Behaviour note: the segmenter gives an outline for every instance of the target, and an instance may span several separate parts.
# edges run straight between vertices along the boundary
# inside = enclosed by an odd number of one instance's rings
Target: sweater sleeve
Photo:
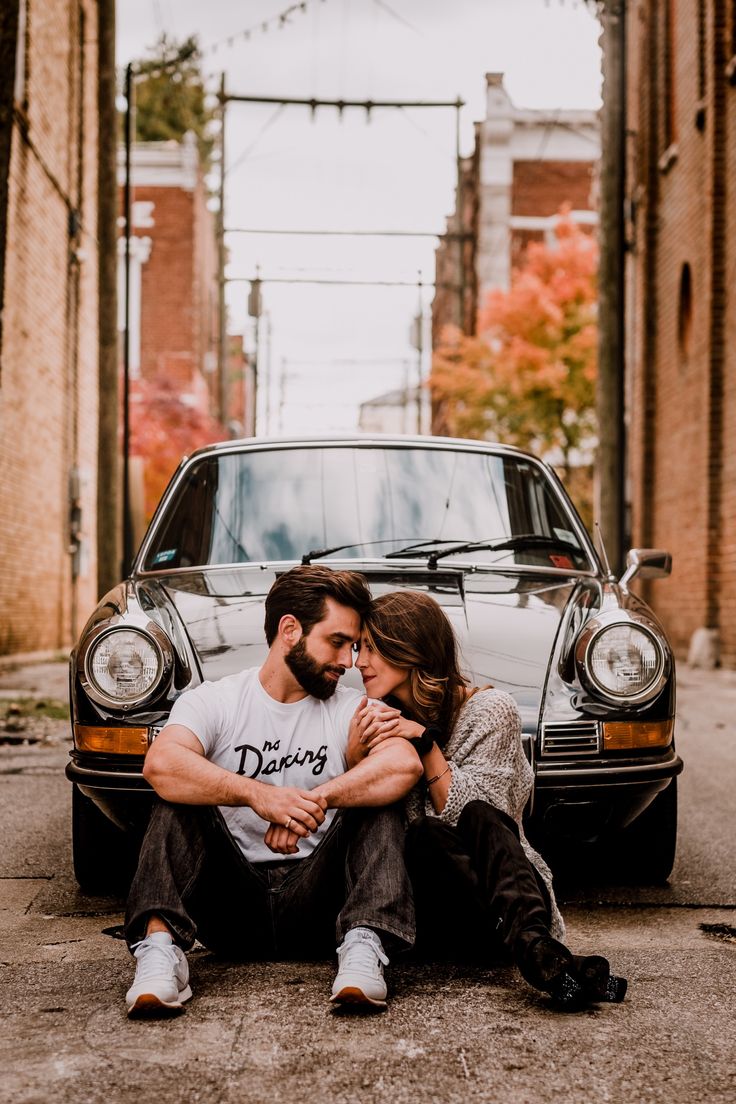
[[[521,740],[521,718],[515,702],[508,694],[496,691],[483,691],[474,696],[463,709],[445,751],[452,773],[452,780],[440,819],[454,825],[468,802],[475,800],[487,801],[519,822],[531,789],[533,776],[523,751]]]

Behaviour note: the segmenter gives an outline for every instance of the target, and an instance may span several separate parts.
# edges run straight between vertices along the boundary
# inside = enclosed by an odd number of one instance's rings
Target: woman
[[[456,640],[450,623],[436,601],[421,592],[403,591],[383,595],[374,601],[363,630],[357,661],[369,699],[380,698],[398,710],[390,719],[379,720],[369,701],[360,715],[360,740],[366,752],[384,738],[398,735],[414,743],[424,766],[424,779],[406,800],[408,817],[407,858],[415,890],[420,946],[432,952],[472,948],[492,954],[502,945],[511,954],[526,981],[549,993],[561,1008],[585,1007],[590,1002],[623,1000],[627,981],[611,976],[608,961],[598,956],[574,956],[562,942],[564,925],[553,894],[551,871],[524,836],[520,819],[532,788],[533,773],[522,749],[520,714],[512,697],[493,688],[471,689],[459,669]]]

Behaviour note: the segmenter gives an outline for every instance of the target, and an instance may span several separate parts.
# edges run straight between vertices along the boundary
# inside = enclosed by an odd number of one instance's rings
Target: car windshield
[[[434,448],[333,446],[278,448],[208,455],[191,464],[157,523],[142,568],[151,571],[197,566],[272,561],[300,561],[302,557],[377,558],[393,553],[408,559],[424,559],[433,551],[479,542],[490,547],[462,548],[442,555],[442,564],[459,560],[488,565],[522,564],[589,570],[592,564],[573,527],[571,516],[542,467],[523,457]],[[492,545],[526,537],[501,548]]]

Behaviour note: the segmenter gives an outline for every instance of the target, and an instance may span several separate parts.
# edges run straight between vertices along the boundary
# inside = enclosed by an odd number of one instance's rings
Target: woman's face
[[[361,635],[357,657],[355,664],[361,674],[366,692],[370,698],[384,698],[391,694],[410,705],[411,699],[409,676],[407,671],[394,666],[377,653],[370,643],[365,633]]]

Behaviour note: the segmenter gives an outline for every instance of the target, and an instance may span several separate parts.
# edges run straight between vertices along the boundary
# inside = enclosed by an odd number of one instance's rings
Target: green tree
[[[137,71],[135,92],[136,114],[136,141],[152,141],[181,140],[189,130],[196,135],[201,160],[205,171],[209,168],[214,141],[212,133],[213,110],[208,104],[201,69],[201,55],[196,36],[192,36],[180,43],[163,34],[146,58],[135,63]]]

